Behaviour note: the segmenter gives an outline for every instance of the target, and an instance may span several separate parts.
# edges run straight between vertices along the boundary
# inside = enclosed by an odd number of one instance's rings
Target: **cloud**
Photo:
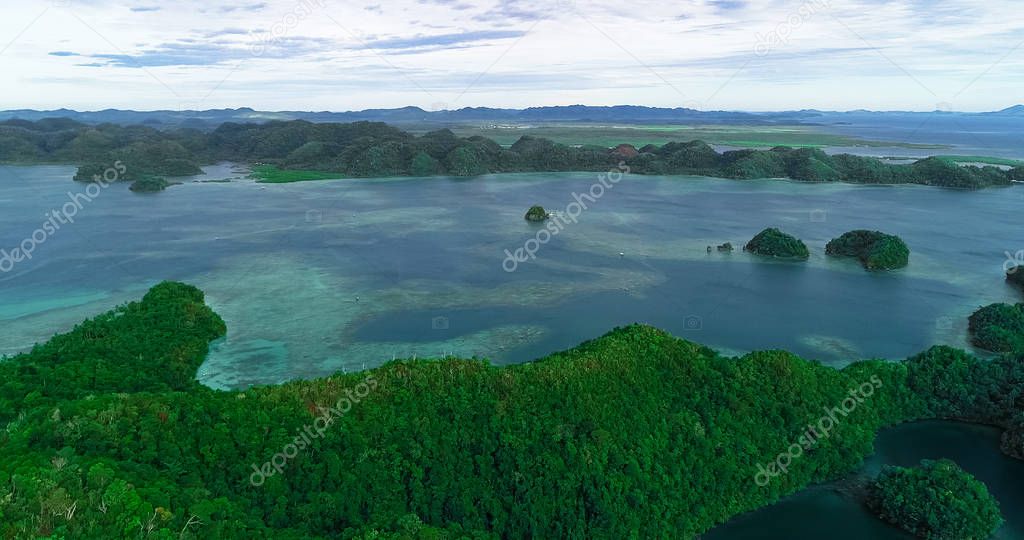
[[[242,36],[251,34],[252,31],[242,28],[225,28],[220,30],[205,32],[201,37],[208,38],[215,38],[229,36]],[[189,39],[184,39],[181,41],[189,41]]]
[[[230,13],[239,11],[252,12],[263,10],[269,6],[266,2],[257,2],[259,3],[241,4],[237,4],[221,6],[217,10],[223,13]]]
[[[595,104],[628,103],[675,106],[690,98],[716,108],[892,108],[932,110],[940,100],[966,110],[997,109],[1024,99],[1024,48],[1019,48],[1024,22],[1005,14],[1014,12],[1014,0],[843,0],[695,0],[637,5],[607,0],[412,0],[341,2],[326,0],[181,0],[172,3],[155,0],[74,0],[83,23],[43,16],[34,32],[13,43],[2,59],[4,98],[11,106],[46,103],[53,106],[132,107],[147,103],[176,106],[177,99],[154,81],[155,76],[180,92],[195,88],[223,106],[337,108],[339,100],[332,87],[353,89],[345,97],[346,107],[367,108],[450,102],[472,83],[459,105],[511,106],[584,102]],[[4,16],[13,21],[29,21],[39,13],[32,6],[49,0],[10,1]],[[82,74],[81,83],[65,88],[47,88],[41,81],[67,76],[69,68]],[[763,36],[777,36],[768,55],[754,54]],[[109,93],[110,81],[116,81],[126,92]],[[266,50],[257,58],[250,51],[258,44]],[[428,97],[417,84],[438,95]],[[274,91],[285,84],[289,92]]]
[[[524,4],[515,0],[500,0],[497,6],[481,14],[474,16],[473,19],[477,21],[498,23],[515,22],[531,22],[546,19],[553,16],[554,12],[550,6],[542,8],[532,8],[524,6]]]
[[[79,65],[137,68],[177,66],[204,66],[221,64],[226,62],[256,58],[247,42],[215,42],[201,43],[194,40],[183,40],[179,42],[163,44],[131,54],[122,53],[114,54],[92,54],[86,56],[100,62]],[[282,37],[266,42],[259,59],[287,59],[330,50],[334,44],[333,40],[322,38]]]
[[[82,56],[94,61],[80,66],[106,66],[128,68],[140,68],[182,66],[207,66],[254,58],[251,46],[254,42],[248,35],[260,36],[240,28],[226,28],[207,32],[196,38],[186,38],[141,49],[133,52],[79,54],[65,51],[56,51],[50,54],[54,56]],[[441,49],[457,50],[493,41],[522,37],[526,32],[515,30],[482,30],[464,32],[382,38],[370,38],[358,44],[340,42],[335,39],[295,36],[281,36],[261,42],[260,60],[293,59],[308,55],[363,50],[375,50],[396,55],[418,54]]]
[[[365,42],[366,49],[400,50],[422,48],[426,47],[455,46],[476,42],[516,38],[525,35],[526,31],[510,30],[491,30],[487,31],[476,31],[411,37],[382,39]]]
[[[417,3],[423,5],[435,5],[448,7],[448,8],[461,11],[473,8],[472,4],[465,3],[458,0],[417,0]]]
[[[709,0],[707,4],[720,11],[731,11],[740,10],[746,7],[747,3],[745,0]]]

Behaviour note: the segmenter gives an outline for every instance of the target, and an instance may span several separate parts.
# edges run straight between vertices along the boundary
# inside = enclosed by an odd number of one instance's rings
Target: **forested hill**
[[[129,180],[157,176],[184,176],[198,173],[200,165],[223,161],[271,165],[284,169],[321,171],[351,177],[426,176],[473,176],[494,173],[521,172],[605,171],[622,163],[634,174],[688,174],[740,179],[785,178],[813,182],[839,182],[881,184],[920,184],[962,188],[981,188],[1024,180],[1024,166],[1008,171],[995,167],[962,166],[950,160],[933,156],[910,164],[890,164],[874,158],[844,154],[831,156],[818,149],[779,147],[767,150],[738,150],[719,153],[702,141],[673,142],[660,146],[631,147],[569,146],[526,135],[507,148],[481,136],[462,138],[446,129],[430,132],[418,137],[392,126],[379,122],[323,123],[295,121],[254,124],[225,123],[212,131],[185,129],[162,131],[147,126],[87,125],[67,119],[46,119],[35,122],[16,120],[0,121],[0,163],[69,163],[81,165],[76,179],[87,180],[120,162],[126,170],[121,179]]]
[[[366,372],[230,392],[207,389],[191,379],[206,353],[206,342],[224,334],[224,322],[203,303],[203,292],[181,283],[162,283],[140,300],[80,325],[25,354],[0,362],[0,538],[286,539],[347,538],[369,540],[468,538],[693,538],[730,517],[771,503],[795,490],[851,472],[870,452],[878,428],[918,418],[961,418],[1004,426],[1006,449],[1020,449],[1024,424],[1018,390],[1024,382],[1024,357],[1015,354],[984,362],[958,350],[939,346],[904,362],[862,361],[838,370],[779,351],[756,352],[734,359],[650,327],[634,325],[532,363],[499,368],[477,360],[396,361]]]

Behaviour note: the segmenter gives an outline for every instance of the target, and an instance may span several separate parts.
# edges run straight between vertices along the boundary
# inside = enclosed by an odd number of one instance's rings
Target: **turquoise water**
[[[211,168],[200,180],[234,178],[230,183],[188,181],[158,194],[135,194],[119,183],[104,189],[66,224],[35,247],[33,257],[0,274],[0,353],[17,353],[91,315],[137,297],[158,280],[175,279],[199,285],[228,324],[228,337],[216,344],[199,377],[207,385],[230,388],[371,367],[398,356],[482,356],[500,364],[526,361],[595,337],[618,325],[641,321],[730,353],[779,347],[837,366],[865,357],[902,358],[939,342],[966,347],[966,317],[979,305],[1018,297],[1001,276],[1006,253],[1024,249],[1015,228],[1024,193],[1021,187],[963,192],[916,186],[809,185],[776,180],[734,181],[693,177],[628,176],[598,198],[527,260],[508,273],[505,249],[514,252],[543,228],[523,221],[524,210],[535,203],[561,211],[599,180],[591,173],[497,175],[479,178],[348,180],[264,186],[244,179],[244,173],[227,164]],[[85,185],[71,182],[72,167],[0,167],[0,249],[12,250]],[[855,261],[827,259],[823,244],[848,229],[874,227],[903,236],[914,250],[907,270],[868,274]],[[766,226],[777,226],[804,239],[814,253],[807,263],[765,261],[743,252],[707,254],[705,246],[729,241],[738,247]]]

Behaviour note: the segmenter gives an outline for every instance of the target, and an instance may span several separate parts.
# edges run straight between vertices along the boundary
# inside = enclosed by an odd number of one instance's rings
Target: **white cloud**
[[[933,109],[941,102],[962,110],[993,110],[1024,101],[1024,20],[1009,15],[1019,8],[1013,1],[950,0],[945,2],[861,0],[632,2],[565,0],[532,1],[409,0],[340,3],[329,0],[235,0],[227,2],[188,0],[172,3],[69,0],[67,8],[51,0],[26,0],[7,7],[0,25],[0,108],[101,108],[252,107],[262,109],[340,110],[418,105],[518,107],[576,103],[693,106],[709,109]],[[767,36],[777,37],[765,55],[757,46]]]

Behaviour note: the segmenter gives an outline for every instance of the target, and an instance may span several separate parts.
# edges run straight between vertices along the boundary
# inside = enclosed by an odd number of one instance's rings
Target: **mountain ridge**
[[[14,119],[33,121],[56,117],[67,118],[88,124],[146,124],[155,126],[209,128],[226,122],[261,123],[277,120],[304,120],[317,123],[332,122],[379,121],[397,124],[453,124],[479,122],[507,122],[511,123],[552,122],[602,123],[607,122],[626,124],[667,124],[671,123],[764,125],[813,123],[816,118],[825,115],[954,115],[1024,117],[1024,105],[1016,105],[999,111],[976,113],[941,111],[922,112],[904,111],[825,111],[812,109],[766,112],[715,110],[700,110],[683,107],[670,108],[635,105],[595,106],[576,104],[561,106],[539,106],[522,109],[482,107],[468,107],[430,111],[414,106],[385,109],[381,108],[352,111],[260,111],[249,107],[194,110],[162,110],[143,111],[110,108],[96,111],[81,111],[65,108],[49,110],[15,109],[0,111],[0,121]]]

